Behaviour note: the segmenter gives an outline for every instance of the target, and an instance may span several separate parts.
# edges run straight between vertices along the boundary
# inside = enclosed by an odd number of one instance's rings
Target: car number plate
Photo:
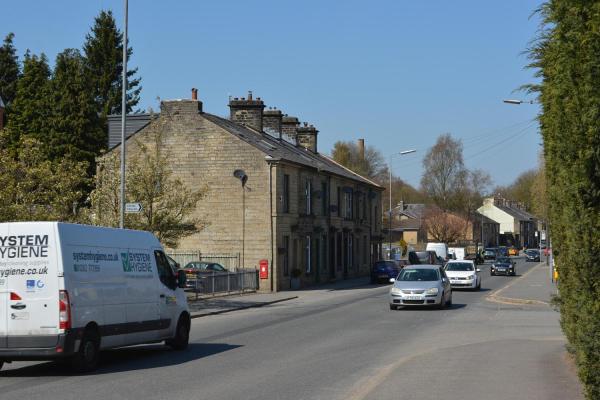
[[[379,275],[379,278],[386,278],[389,276],[387,275]]]
[[[457,280],[453,280],[452,279],[451,284],[457,284],[461,283],[461,282]]]
[[[421,296],[405,296],[405,299],[410,300],[420,300],[421,298]]]

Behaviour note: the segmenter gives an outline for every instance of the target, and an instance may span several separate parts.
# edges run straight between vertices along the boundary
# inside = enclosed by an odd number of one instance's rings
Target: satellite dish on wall
[[[246,175],[244,171],[240,169],[234,171],[233,176],[239,179],[243,179]]]

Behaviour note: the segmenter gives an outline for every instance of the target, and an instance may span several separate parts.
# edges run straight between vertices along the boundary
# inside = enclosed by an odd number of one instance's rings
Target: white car
[[[473,261],[467,260],[451,260],[445,266],[445,271],[453,288],[469,288],[475,290],[479,290],[481,287],[481,269],[477,269]]]

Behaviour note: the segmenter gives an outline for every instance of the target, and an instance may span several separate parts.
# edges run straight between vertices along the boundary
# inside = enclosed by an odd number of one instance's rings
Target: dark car
[[[508,257],[509,256],[508,252],[508,248],[505,246],[499,246],[498,249],[500,256]]]
[[[396,278],[399,272],[402,268],[398,261],[394,260],[381,260],[375,262],[371,270],[371,284],[379,283],[383,281],[387,283],[389,282],[391,278]]]
[[[497,275],[507,275],[516,276],[516,266],[514,261],[510,257],[506,256],[507,257],[497,257],[491,267],[490,271],[490,275],[494,276]]]
[[[408,259],[411,265],[440,265],[437,255],[435,251],[412,251],[408,253]]]
[[[489,259],[494,260],[499,254],[498,250],[495,248],[486,248],[484,252],[484,260],[488,260]]]
[[[537,250],[528,250],[526,254],[526,258],[525,260],[526,262],[533,261],[540,261],[540,252]]]
[[[186,286],[191,287],[195,287],[197,278],[205,278],[210,276],[217,275],[227,274],[229,271],[219,264],[217,263],[205,261],[194,261],[187,264],[181,269],[185,271],[187,279],[186,282]]]

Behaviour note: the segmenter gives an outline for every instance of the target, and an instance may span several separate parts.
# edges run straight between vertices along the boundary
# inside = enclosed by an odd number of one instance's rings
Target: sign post
[[[125,212],[128,213],[140,213],[143,209],[143,207],[141,203],[139,202],[131,202],[125,204]]]

